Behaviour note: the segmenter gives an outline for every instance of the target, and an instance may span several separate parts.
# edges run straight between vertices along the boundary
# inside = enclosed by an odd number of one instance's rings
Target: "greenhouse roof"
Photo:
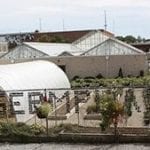
[[[114,38],[110,38],[105,41],[99,44],[87,51],[81,54],[84,55],[124,55],[128,54],[126,55],[135,54],[146,54],[141,50],[136,48],[128,44],[118,40]]]
[[[33,48],[40,51],[41,52],[48,55],[49,56],[58,56],[64,53],[65,52],[66,52],[70,55],[77,55],[79,53],[79,49],[78,49],[73,46],[71,45],[73,44],[65,43],[49,43],[33,42],[25,42],[27,43],[23,43],[31,48]],[[81,51],[80,55],[82,53]]]
[[[0,65],[0,86],[6,91],[12,90],[16,90],[41,89],[47,89],[70,88],[70,84],[68,79],[64,72],[57,66],[53,63],[46,61],[33,61],[31,62],[20,63],[14,64]]]

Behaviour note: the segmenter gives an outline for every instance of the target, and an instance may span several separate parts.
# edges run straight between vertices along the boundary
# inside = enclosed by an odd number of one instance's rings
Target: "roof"
[[[68,79],[65,73],[57,66],[55,64],[48,61],[34,61],[30,62],[20,63],[14,64],[0,65],[0,86],[1,86],[3,90],[7,91],[12,90],[16,90],[43,89],[70,88],[70,84]]]
[[[150,50],[150,42],[147,42],[143,43],[136,43],[130,44],[133,46],[145,52],[149,52]]]
[[[75,41],[88,33],[92,31],[96,31],[94,29],[91,29],[87,30],[80,30],[64,31],[48,32],[36,32],[20,33],[16,33],[4,34],[0,34],[0,37],[14,37],[19,38],[17,37],[22,37],[21,40],[22,38],[24,42],[38,42],[39,38],[46,35],[47,36],[51,37],[52,38],[56,37],[60,37],[69,43],[71,43]],[[102,29],[98,29],[102,32],[108,35],[114,36],[113,35],[111,32],[106,31]]]
[[[24,44],[30,47],[31,48],[35,49],[49,56],[59,56],[64,54],[62,53],[68,53],[68,55],[78,55],[84,52],[76,48],[71,44],[67,43],[49,43],[33,42],[25,42]]]
[[[114,38],[110,38],[106,40],[99,44],[87,51],[81,54],[84,55],[118,55],[133,54],[146,54],[141,50],[136,48],[128,44]]]
[[[98,30],[94,30],[85,35],[80,38],[74,42],[72,44],[76,47],[81,50],[86,51],[96,46],[110,38],[113,37],[112,34],[105,34],[108,32],[104,31]]]

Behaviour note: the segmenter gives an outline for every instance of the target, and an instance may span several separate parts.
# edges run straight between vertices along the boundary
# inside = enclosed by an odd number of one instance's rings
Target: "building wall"
[[[55,63],[60,66],[65,66],[66,73],[70,80],[71,79],[77,75],[81,77],[94,76],[94,77],[98,75],[100,72],[103,76],[108,77],[115,77],[118,75],[119,69],[120,68],[122,68],[123,74],[125,76],[129,75],[138,76],[141,69],[142,70],[146,72],[148,70],[148,66],[147,59],[146,55],[114,55],[112,56],[86,56],[70,57],[66,56],[62,57],[55,57],[43,58],[43,60],[46,60],[51,61]],[[0,60],[0,63],[9,63],[9,61]],[[18,60],[17,62],[30,61],[28,60]]]
[[[148,66],[146,60],[146,56],[144,55],[126,55],[124,56],[102,56],[98,56],[80,57],[70,57],[56,58],[52,58],[48,59],[59,65],[65,65],[66,67],[66,72],[69,78],[71,79],[75,76],[77,75],[81,77],[94,76],[94,77],[98,75],[100,72],[103,76],[108,77],[115,77],[118,75],[119,69],[120,68],[122,68],[123,73],[125,76],[130,75],[136,76],[139,75],[140,70],[142,70],[146,71],[148,68]]]
[[[0,56],[1,56],[8,52],[8,43],[6,42],[0,42]]]

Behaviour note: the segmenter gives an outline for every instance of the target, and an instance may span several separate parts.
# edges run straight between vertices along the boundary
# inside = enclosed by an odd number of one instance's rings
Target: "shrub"
[[[142,70],[140,70],[139,76],[142,77],[144,76],[144,71]]]
[[[118,77],[123,78],[123,75],[122,68],[120,68],[118,73]]]
[[[38,135],[44,133],[45,132],[45,128],[44,127],[37,124],[32,124],[30,127],[31,131],[35,134],[33,135]]]
[[[88,76],[83,79],[95,79],[95,77],[89,76]]]
[[[0,131],[1,135],[10,136],[28,136],[35,135],[34,131],[31,130],[30,126],[27,125],[23,123],[1,123],[0,126]]]
[[[96,77],[97,79],[101,79],[104,78],[100,72]]]
[[[36,109],[37,116],[42,119],[43,118],[47,118],[48,115],[51,110],[52,112],[52,108],[50,104],[46,102],[43,103],[43,104]]]
[[[76,76],[73,77],[72,80],[80,79],[80,77],[76,75]]]

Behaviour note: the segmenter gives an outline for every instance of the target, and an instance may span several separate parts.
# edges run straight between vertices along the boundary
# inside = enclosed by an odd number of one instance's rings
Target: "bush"
[[[104,78],[100,72],[96,77],[97,79],[101,79]]]
[[[77,79],[80,79],[80,77],[76,75],[76,77],[75,75],[72,79],[73,81]]]
[[[88,76],[83,79],[95,79],[95,77],[89,76]]]
[[[30,126],[25,124],[26,123],[1,123],[0,126],[0,133],[1,135],[10,136],[27,136],[36,135],[34,131],[35,130],[32,130]]]
[[[123,78],[123,75],[122,68],[120,68],[118,73],[118,77]]]
[[[46,102],[43,103],[43,104],[36,109],[37,116],[41,119],[43,118],[47,118],[50,111],[52,111],[52,108],[50,104]]]
[[[35,134],[33,135],[39,135],[45,132],[45,128],[44,127],[37,124],[32,124],[30,127],[31,131]]]
[[[142,77],[144,76],[144,71],[142,70],[140,70],[139,76]]]
[[[146,85],[150,85],[150,76],[145,76],[141,78],[132,77],[128,78],[130,77],[123,78],[109,79],[103,79],[99,77],[100,78],[87,77],[83,79],[82,78],[78,78],[75,80],[71,82],[73,88],[74,87],[79,87],[77,88],[84,87],[97,87],[101,86],[106,87],[123,86],[133,86],[131,85],[138,87],[144,86]],[[120,72],[122,72],[121,70]]]

